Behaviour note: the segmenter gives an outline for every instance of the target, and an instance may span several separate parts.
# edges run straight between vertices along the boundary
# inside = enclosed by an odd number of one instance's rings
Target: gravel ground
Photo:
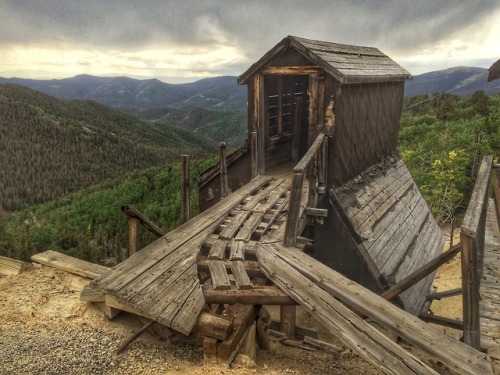
[[[332,373],[345,374],[381,374],[373,366],[348,351],[343,356],[319,351],[311,352],[281,345],[276,341],[271,343],[271,351],[257,351],[257,367],[250,369],[230,368],[226,365],[204,364],[200,338],[186,339],[183,335],[173,333],[164,327],[159,337],[157,329],[146,332],[119,355],[114,354],[121,343],[144,325],[135,315],[123,313],[111,321],[93,304],[79,302],[79,290],[86,280],[49,267],[36,267],[17,276],[0,277],[0,374],[188,374],[192,375],[211,374],[322,374]],[[309,321],[304,324],[311,327]]]

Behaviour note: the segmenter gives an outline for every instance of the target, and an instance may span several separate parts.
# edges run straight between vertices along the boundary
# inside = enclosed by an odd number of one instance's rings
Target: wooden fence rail
[[[285,230],[284,241],[284,245],[288,247],[296,245],[299,225],[302,195],[305,176],[308,179],[309,187],[308,201],[305,207],[315,207],[317,203],[318,192],[324,192],[325,181],[326,155],[327,142],[325,142],[325,134],[320,133],[307,152],[293,169],[293,174],[291,186],[289,210]]]
[[[479,291],[480,281],[482,274],[484,251],[484,247],[486,220],[488,201],[488,197],[493,158],[492,156],[485,156],[480,167],[472,194],[461,228],[461,255],[462,277],[463,319],[463,339],[465,343],[480,351]]]

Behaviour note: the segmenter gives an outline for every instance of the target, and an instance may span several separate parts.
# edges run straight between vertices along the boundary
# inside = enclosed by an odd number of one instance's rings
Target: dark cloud
[[[59,42],[71,43],[77,48],[91,47],[103,51],[111,49],[128,50],[146,49],[150,46],[172,45],[199,48],[222,45],[239,47],[246,54],[248,61],[252,62],[288,34],[343,43],[374,46],[389,54],[406,52],[428,47],[444,39],[449,39],[469,28],[488,28],[485,19],[500,7],[499,0],[468,1],[456,0],[367,0],[363,1],[349,0],[254,0],[142,0],[2,0],[0,4],[0,43],[7,45],[31,45]]]

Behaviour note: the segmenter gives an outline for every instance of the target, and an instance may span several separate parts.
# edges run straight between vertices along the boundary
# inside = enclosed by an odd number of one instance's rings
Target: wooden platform
[[[335,189],[333,196],[343,210],[358,241],[357,247],[375,279],[382,279],[390,286],[395,284],[432,259],[441,254],[444,242],[440,229],[431,214],[429,209],[414,182],[406,166],[399,157],[391,157],[374,166],[347,184]],[[403,293],[400,297],[406,311],[416,315],[420,313],[430,289],[435,272]]]
[[[247,248],[255,249],[255,240],[259,241],[264,236],[269,241],[273,239],[273,232],[283,225],[289,187],[288,180],[266,176],[258,176],[249,183],[214,206],[146,247],[107,273],[98,278],[91,284],[92,288],[107,294],[107,298],[112,298],[129,309],[187,335],[191,332],[201,312],[205,306],[205,300],[199,277],[199,260],[206,266],[214,290],[225,291],[246,290],[254,288],[248,275],[250,265],[247,261]]]
[[[500,346],[500,235],[497,223],[494,204],[492,199],[489,200],[486,228],[483,273],[480,286],[480,316],[481,338],[481,346],[488,348],[496,346]]]

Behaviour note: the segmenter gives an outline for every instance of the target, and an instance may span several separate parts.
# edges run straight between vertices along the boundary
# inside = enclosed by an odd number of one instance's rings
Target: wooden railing
[[[486,219],[488,204],[488,197],[493,160],[493,156],[484,156],[466,213],[462,224],[460,237],[461,247],[462,285],[463,311],[463,341],[474,348],[480,350],[479,292],[480,282],[482,276],[484,253]],[[495,189],[494,199],[497,208],[500,199],[499,189]],[[499,186],[499,176],[497,172],[495,186]]]
[[[304,177],[308,178],[309,186],[308,200],[305,205],[306,209],[316,207],[319,193],[324,193],[325,189],[327,145],[325,134],[320,133],[307,152],[294,168],[289,199],[289,208],[283,244],[288,247],[296,245],[300,219],[301,218],[302,194],[304,182]],[[319,211],[317,214],[322,215]]]

